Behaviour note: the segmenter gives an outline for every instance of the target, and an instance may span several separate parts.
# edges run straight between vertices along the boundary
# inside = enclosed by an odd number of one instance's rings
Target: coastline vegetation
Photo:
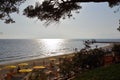
[[[115,68],[119,66],[120,66],[120,64],[119,64],[115,66],[114,65],[115,64],[120,63],[120,45],[115,44],[112,48],[113,49],[108,50],[110,49],[106,50],[101,48],[89,49],[84,49],[79,52],[75,53],[73,57],[69,59],[68,57],[68,59],[66,58],[61,65],[61,74],[63,74],[64,80],[68,79],[69,78],[73,78],[77,77],[81,75],[81,76],[83,76],[77,79],[78,80],[114,80],[118,80],[119,76],[117,78],[116,76],[118,75],[115,76],[115,74],[120,73],[119,68]],[[113,72],[113,77],[111,78],[112,77],[108,78]],[[117,71],[117,70],[119,71],[114,74],[114,70]],[[113,64],[112,66],[108,67],[104,67],[107,66],[112,65],[110,64]],[[108,76],[104,75],[104,74],[109,74]],[[91,79],[90,76],[93,76],[93,78]],[[112,73],[110,74],[108,73],[110,72],[112,71]],[[96,77],[93,75],[96,74]],[[83,78],[82,77],[86,77],[85,79]],[[103,67],[101,68],[98,67]],[[86,72],[85,74],[83,73]],[[97,79],[92,79],[95,78]],[[93,73],[92,71],[93,69]],[[105,73],[104,72],[105,69]],[[98,78],[97,76],[98,74]],[[115,79],[112,79],[113,78],[114,78]],[[112,69],[113,68],[113,71]],[[103,72],[103,75],[102,73]],[[102,78],[99,78],[100,77]],[[116,78],[115,78],[114,77],[116,77]]]

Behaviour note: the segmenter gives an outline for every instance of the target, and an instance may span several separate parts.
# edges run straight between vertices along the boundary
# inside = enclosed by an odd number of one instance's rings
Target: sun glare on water
[[[54,51],[53,52],[57,50],[59,48],[63,41],[63,39],[40,39],[40,40],[47,50],[52,51],[50,52]]]

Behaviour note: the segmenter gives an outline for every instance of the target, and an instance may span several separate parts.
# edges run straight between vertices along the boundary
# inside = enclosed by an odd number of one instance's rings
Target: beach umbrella
[[[13,65],[8,65],[10,66],[6,66],[3,68],[11,69],[15,69],[17,67]]]
[[[27,73],[32,71],[32,69],[22,69],[18,71],[21,73]]]
[[[37,69],[43,69],[47,67],[43,66],[35,66],[32,68]]]
[[[48,60],[57,60],[55,58],[51,58]]]
[[[21,63],[17,65],[21,66],[27,66],[29,64],[27,63]]]

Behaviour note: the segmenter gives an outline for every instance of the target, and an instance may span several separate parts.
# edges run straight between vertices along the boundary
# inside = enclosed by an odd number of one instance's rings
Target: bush
[[[114,47],[113,45],[112,50],[115,54],[115,55],[120,56],[120,44],[116,45],[118,44],[114,44]]]
[[[86,51],[88,50],[82,50],[79,52],[75,53],[75,56],[71,58],[66,58],[64,59],[62,64],[61,65],[60,69],[62,76],[63,74],[65,78],[67,76],[69,78],[72,72],[73,73],[76,75],[78,75],[82,72],[89,69],[94,69],[95,68],[103,65],[103,63],[102,59],[105,53],[104,50],[100,49],[92,49],[90,50]]]

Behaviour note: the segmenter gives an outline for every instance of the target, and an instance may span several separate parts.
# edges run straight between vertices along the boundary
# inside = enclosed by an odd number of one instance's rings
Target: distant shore
[[[96,41],[93,43],[111,43],[115,44],[120,43],[120,41]]]

